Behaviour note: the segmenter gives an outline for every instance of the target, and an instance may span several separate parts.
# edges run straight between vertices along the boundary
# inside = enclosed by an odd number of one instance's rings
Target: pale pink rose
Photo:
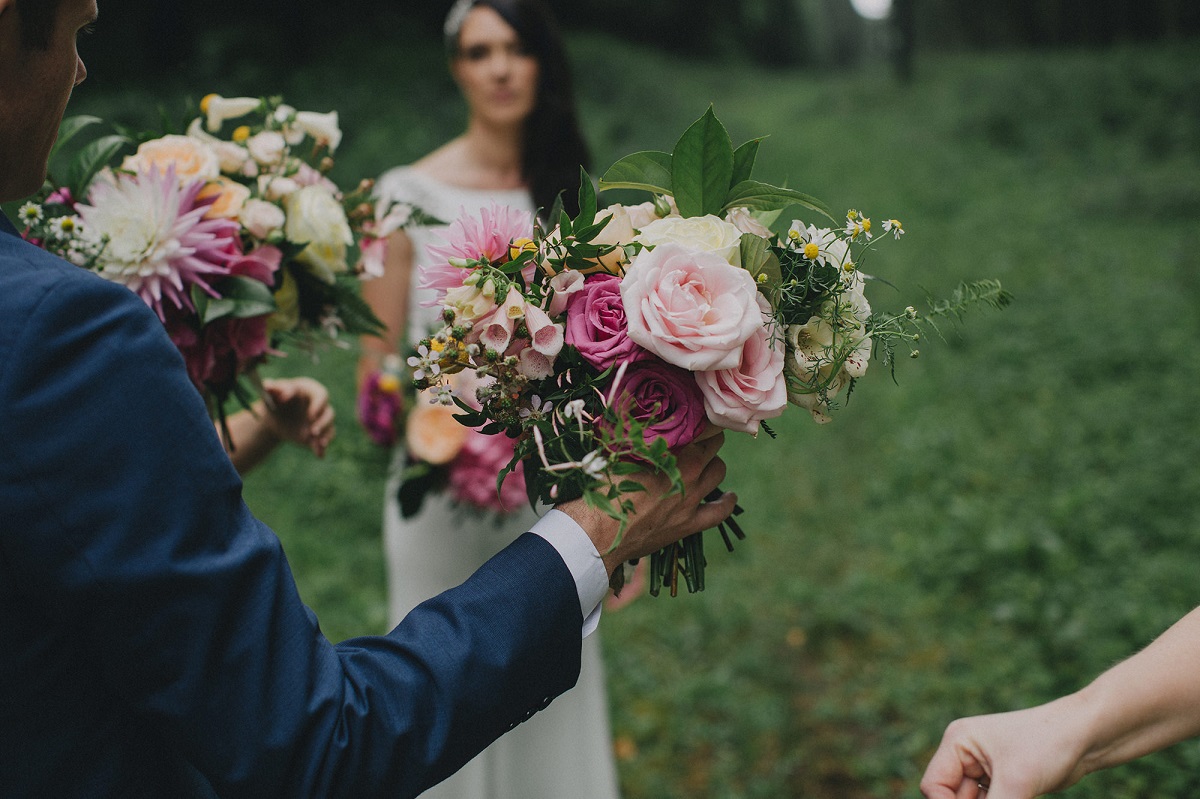
[[[784,374],[785,354],[783,343],[769,328],[771,309],[768,301],[759,294],[757,302],[762,313],[760,329],[747,340],[742,349],[740,363],[732,369],[698,372],[695,377],[704,396],[706,413],[711,422],[720,427],[754,434],[758,431],[760,421],[781,415],[787,403],[787,386]]]
[[[621,295],[625,310],[629,337],[667,362],[692,371],[702,371],[735,368],[740,361],[743,344],[762,327],[754,280],[746,270],[732,265],[714,253],[693,252],[673,244],[662,244],[651,250],[643,251],[634,259],[621,283]]]

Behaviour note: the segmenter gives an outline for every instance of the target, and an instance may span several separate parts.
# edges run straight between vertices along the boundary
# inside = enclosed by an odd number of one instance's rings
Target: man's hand
[[[704,498],[717,487],[726,475],[726,465],[716,454],[725,441],[722,432],[684,446],[674,454],[686,489],[683,493],[670,494],[671,482],[664,474],[647,472],[627,477],[642,484],[647,490],[628,495],[635,507],[621,541],[613,548],[619,529],[619,522],[598,509],[590,507],[581,499],[559,505],[558,509],[568,514],[584,529],[601,555],[609,576],[625,561],[646,556],[688,535],[712,528],[730,516],[736,503],[736,495],[728,492],[715,502],[703,503]]]

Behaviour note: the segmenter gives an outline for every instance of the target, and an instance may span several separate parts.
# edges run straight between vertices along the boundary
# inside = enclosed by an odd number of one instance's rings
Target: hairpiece
[[[468,14],[480,0],[457,0],[448,13],[443,28],[445,39],[448,47],[452,50],[456,49],[458,36]]]

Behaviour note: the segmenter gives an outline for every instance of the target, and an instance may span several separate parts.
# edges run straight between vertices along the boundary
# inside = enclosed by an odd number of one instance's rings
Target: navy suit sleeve
[[[26,615],[36,614],[27,630],[51,631],[6,666],[8,677],[47,680],[46,693],[70,689],[52,682],[55,660],[72,659],[79,713],[126,714],[130,722],[96,729],[139,729],[194,765],[222,796],[411,796],[447,776],[489,743],[575,683],[579,669],[581,620],[574,582],[557,553],[539,537],[526,533],[462,586],[421,605],[388,636],[358,638],[333,646],[322,636],[314,615],[302,604],[277,537],[249,513],[241,498],[241,487],[176,351],[151,312],[126,290],[84,275],[49,281],[18,318],[0,323],[0,413],[9,432],[0,438],[0,504],[6,516],[0,531],[0,582]],[[95,740],[95,750],[119,749],[119,742]]]

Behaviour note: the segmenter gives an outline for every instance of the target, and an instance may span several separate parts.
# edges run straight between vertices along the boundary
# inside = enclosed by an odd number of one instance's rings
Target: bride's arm
[[[411,239],[403,230],[398,230],[388,237],[383,276],[365,281],[362,285],[362,296],[385,326],[385,330],[378,336],[364,336],[360,339],[362,355],[358,364],[357,381],[360,391],[368,374],[379,369],[385,356],[396,352],[397,346],[404,336],[410,292],[410,277],[413,266],[413,247]]]
[[[1193,666],[1200,658],[1200,609],[1195,609],[1138,654],[1111,668],[1082,690],[1037,707],[1006,713],[962,719],[951,724],[926,772],[921,788],[930,799],[977,796],[975,782],[989,776],[991,784],[987,797],[1030,797],[1067,788],[1088,773],[1114,766],[1200,734],[1200,683]]]

